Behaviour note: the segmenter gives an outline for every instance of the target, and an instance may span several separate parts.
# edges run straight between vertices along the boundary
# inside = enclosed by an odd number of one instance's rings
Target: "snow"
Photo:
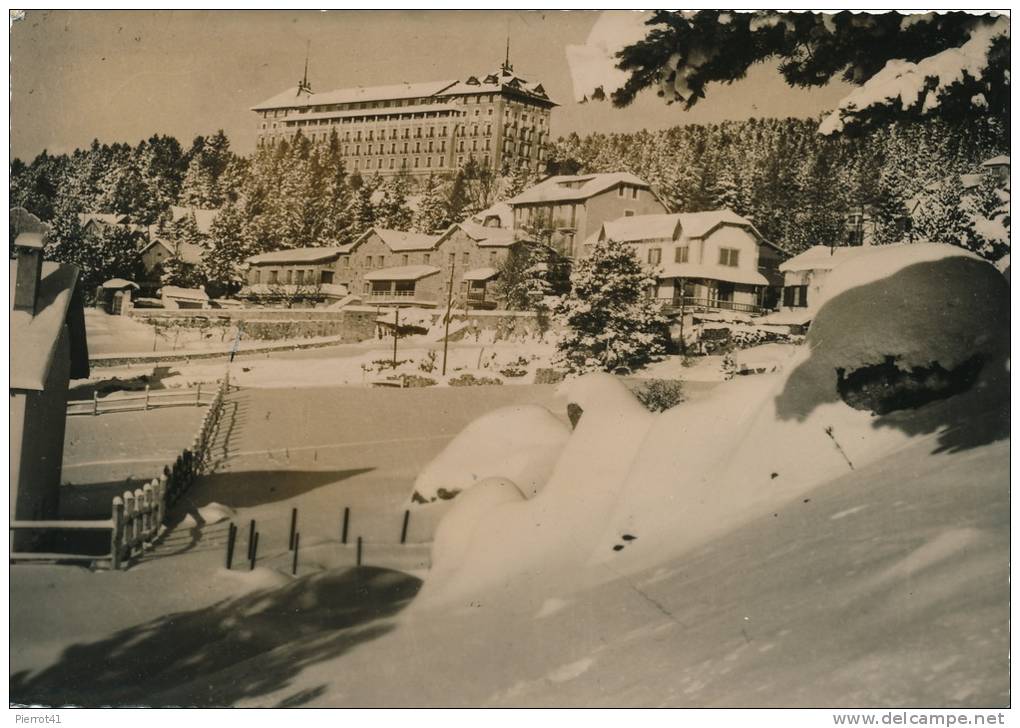
[[[191,514],[186,515],[180,525],[186,528],[192,528],[207,525],[212,525],[236,518],[236,512],[232,508],[216,502],[212,502],[204,506],[200,507],[197,511],[198,518]]]
[[[928,113],[941,105],[941,95],[953,85],[964,81],[966,77],[980,79],[988,65],[988,54],[993,41],[999,36],[1009,36],[1009,18],[1001,15],[992,23],[979,25],[973,30],[969,39],[958,48],[946,50],[914,63],[899,59],[889,60],[882,69],[839,102],[836,110],[824,118],[819,128],[820,133],[829,134],[842,131],[848,121],[861,112],[874,107],[893,105],[906,109],[921,105],[922,112]],[[930,86],[933,79],[936,86]]]
[[[423,606],[501,599],[505,592],[532,589],[540,593],[573,579],[590,584],[621,573],[642,569],[697,547],[844,474],[877,461],[912,444],[910,426],[877,428],[873,415],[839,401],[835,389],[836,370],[881,363],[890,355],[902,366],[940,365],[950,369],[978,352],[989,361],[973,391],[930,408],[962,407],[967,411],[1002,384],[1008,341],[1008,286],[994,267],[958,247],[930,244],[872,249],[837,268],[826,285],[824,300],[803,347],[785,361],[784,373],[734,379],[703,399],[655,415],[648,413],[616,378],[602,374],[581,377],[562,384],[560,396],[583,407],[583,413],[544,489],[531,500],[471,509],[478,520],[472,535],[456,501],[446,518],[457,519],[462,545],[455,563],[444,563],[443,554],[434,554],[435,573],[429,577],[419,601]]]
[[[507,478],[529,497],[535,496],[544,485],[569,436],[569,428],[545,408],[535,405],[500,408],[479,418],[466,427],[436,458],[423,468],[415,482],[413,494],[430,502],[440,498],[439,489],[454,494],[466,491],[479,482],[497,476]]]
[[[927,243],[892,247],[878,246],[838,267],[828,277],[821,291],[822,305],[809,330],[806,343],[817,358],[848,370],[883,363],[887,356],[894,356],[898,367],[905,368],[928,366],[936,361],[949,370],[976,354],[995,356],[1002,344],[996,336],[1004,321],[1008,321],[1008,285],[994,267],[972,253],[955,246]],[[867,331],[853,337],[846,333],[859,329],[861,321],[869,321]],[[840,305],[827,305],[838,299]]]

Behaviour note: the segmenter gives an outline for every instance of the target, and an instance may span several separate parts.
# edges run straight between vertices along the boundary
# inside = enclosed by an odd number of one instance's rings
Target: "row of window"
[[[405,157],[400,159],[399,169],[419,169],[444,168],[443,157],[435,157],[435,165],[432,157],[425,157],[423,166],[421,158],[416,157],[411,160]],[[393,170],[397,169],[396,158],[391,157],[387,159],[377,158],[374,167],[372,159],[365,159],[363,167],[360,159],[354,159],[353,166],[354,170],[388,169]],[[488,167],[490,163],[490,155],[485,155],[479,158],[479,164],[484,167]],[[458,156],[456,164],[462,166],[465,160],[464,156]],[[472,154],[469,158],[474,158]]]
[[[719,265],[730,267],[739,267],[739,258],[740,250],[731,248],[720,248],[719,253]],[[657,265],[661,263],[662,253],[662,249],[658,247],[648,248],[647,255],[647,263],[653,265]],[[689,246],[679,246],[674,250],[675,258],[675,263],[689,263]]]

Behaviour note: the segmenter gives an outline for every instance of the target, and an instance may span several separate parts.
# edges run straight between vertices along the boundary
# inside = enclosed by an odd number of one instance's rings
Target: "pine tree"
[[[668,322],[658,301],[644,295],[647,288],[655,282],[642,268],[629,245],[610,240],[596,242],[589,256],[576,262],[571,277],[571,291],[554,310],[565,324],[565,332],[557,345],[560,358],[571,371],[580,372],[601,370],[610,371],[623,367],[633,370],[641,367],[664,354],[668,340]]]
[[[439,182],[431,173],[423,185],[423,190],[413,222],[414,230],[421,233],[430,234],[448,227],[450,223],[446,199]]]

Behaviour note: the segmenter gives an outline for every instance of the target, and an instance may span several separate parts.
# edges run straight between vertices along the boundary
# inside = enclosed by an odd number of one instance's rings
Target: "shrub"
[[[515,361],[510,363],[504,368],[500,370],[500,374],[505,377],[512,378],[522,377],[526,375],[529,362],[527,358],[521,356]]]
[[[405,388],[413,388],[433,386],[437,384],[436,380],[423,376],[412,374],[406,374],[402,375],[390,375],[386,380],[393,381],[400,381],[403,377],[403,383]]]
[[[470,373],[466,373],[449,380],[449,386],[471,386],[494,385],[503,385],[502,381],[496,378],[482,377],[476,377]]]
[[[653,412],[661,412],[669,409],[685,401],[682,382],[678,380],[660,379],[651,379],[643,382],[633,391],[635,395],[647,409]]]
[[[535,380],[535,384],[556,384],[562,382],[565,378],[565,372],[551,368],[540,368],[536,370]]]

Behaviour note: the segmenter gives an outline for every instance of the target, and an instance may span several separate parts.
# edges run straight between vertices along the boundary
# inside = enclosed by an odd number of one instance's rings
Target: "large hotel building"
[[[539,83],[530,83],[514,74],[508,58],[498,71],[481,77],[471,76],[465,80],[350,88],[314,94],[306,78],[297,86],[251,108],[259,115],[258,146],[273,146],[299,132],[314,142],[328,140],[330,133],[336,130],[348,170],[393,175],[403,169],[417,177],[457,170],[473,157],[481,165],[516,168],[526,166],[537,172],[544,168],[543,145],[549,141],[551,109],[556,106]]]

